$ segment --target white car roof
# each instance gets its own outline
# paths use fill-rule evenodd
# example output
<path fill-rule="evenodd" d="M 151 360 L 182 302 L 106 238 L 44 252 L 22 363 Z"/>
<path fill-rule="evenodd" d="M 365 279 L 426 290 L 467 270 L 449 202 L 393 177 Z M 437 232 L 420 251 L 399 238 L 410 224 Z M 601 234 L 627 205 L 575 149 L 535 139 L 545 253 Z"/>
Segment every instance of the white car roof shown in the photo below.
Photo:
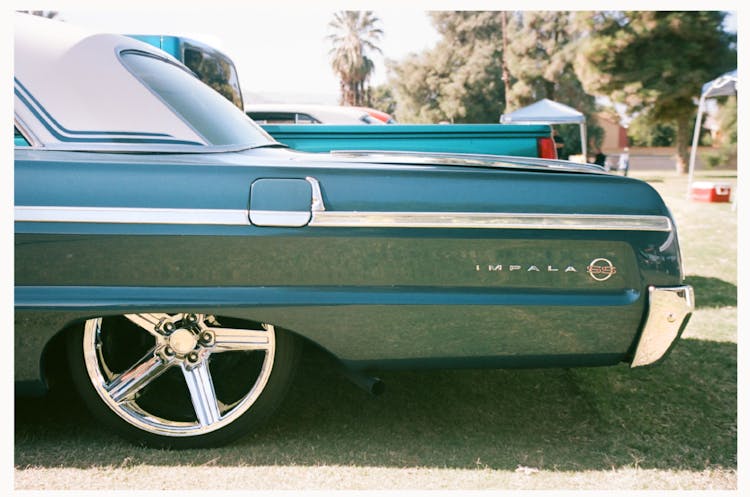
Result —
<path fill-rule="evenodd" d="M 116 137 L 147 137 L 161 148 L 168 148 L 174 143 L 205 145 L 205 140 L 122 65 L 118 54 L 124 49 L 133 49 L 165 58 L 164 53 L 146 44 L 125 36 L 93 33 L 66 23 L 18 13 L 15 17 L 14 91 L 14 122 L 38 146 L 59 149 L 77 149 L 84 140 L 89 150 L 96 149 L 98 143 L 111 150 Z"/>
<path fill-rule="evenodd" d="M 249 104 L 245 106 L 245 112 L 277 112 L 307 114 L 324 124 L 370 124 L 369 114 L 365 111 L 351 107 L 307 104 Z"/>

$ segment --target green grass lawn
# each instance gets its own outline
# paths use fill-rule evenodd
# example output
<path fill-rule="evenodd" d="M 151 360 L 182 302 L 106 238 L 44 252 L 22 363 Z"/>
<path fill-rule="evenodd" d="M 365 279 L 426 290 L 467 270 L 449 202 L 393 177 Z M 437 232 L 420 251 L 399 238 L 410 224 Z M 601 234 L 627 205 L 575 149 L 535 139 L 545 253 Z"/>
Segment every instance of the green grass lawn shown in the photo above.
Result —
<path fill-rule="evenodd" d="M 248 490 L 289 489 L 608 489 L 733 489 L 737 487 L 737 217 L 730 204 L 699 204 L 686 199 L 686 178 L 667 172 L 643 175 L 663 196 L 676 218 L 689 281 L 695 288 L 697 309 L 686 332 L 668 359 L 656 367 L 631 370 L 626 366 L 584 369 L 397 372 L 381 374 L 388 387 L 384 397 L 370 398 L 340 376 L 329 358 L 311 349 L 301 363 L 299 376 L 281 410 L 262 431 L 221 449 L 173 452 L 137 448 L 119 440 L 94 423 L 78 401 L 57 394 L 41 400 L 17 400 L 15 427 L 15 489 L 241 489 Z M 725 171 L 711 176 L 736 184 L 736 173 Z"/>

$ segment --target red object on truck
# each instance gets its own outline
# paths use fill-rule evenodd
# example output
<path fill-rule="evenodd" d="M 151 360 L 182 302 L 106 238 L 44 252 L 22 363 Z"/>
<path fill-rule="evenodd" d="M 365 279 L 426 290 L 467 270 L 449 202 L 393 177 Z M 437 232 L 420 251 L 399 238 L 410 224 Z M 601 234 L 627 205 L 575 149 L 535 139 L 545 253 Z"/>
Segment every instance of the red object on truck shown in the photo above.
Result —
<path fill-rule="evenodd" d="M 537 145 L 538 157 L 543 158 L 558 159 L 556 145 L 552 137 L 545 137 L 543 138 L 537 138 Z"/>
<path fill-rule="evenodd" d="M 730 202 L 731 186 L 728 184 L 722 184 L 711 182 L 693 182 L 691 185 L 691 199 L 695 201 L 706 202 Z"/>

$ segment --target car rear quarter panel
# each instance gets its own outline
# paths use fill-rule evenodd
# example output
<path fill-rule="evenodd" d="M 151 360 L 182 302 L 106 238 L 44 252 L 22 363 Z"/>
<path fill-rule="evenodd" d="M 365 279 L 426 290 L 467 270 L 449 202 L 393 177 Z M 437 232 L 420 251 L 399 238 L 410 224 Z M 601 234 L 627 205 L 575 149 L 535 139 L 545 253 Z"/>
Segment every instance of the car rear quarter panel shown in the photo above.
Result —
<path fill-rule="evenodd" d="M 268 322 L 310 338 L 354 368 L 458 366 L 532 367 L 612 364 L 628 358 L 644 315 L 646 286 L 680 283 L 679 254 L 676 239 L 665 232 L 517 229 L 317 227 L 283 228 L 254 226 L 247 222 L 233 225 L 69 222 L 15 222 L 16 345 L 29 349 L 28 361 L 16 361 L 16 379 L 39 377 L 38 355 L 47 338 L 68 323 L 94 316 L 153 310 L 178 312 L 189 309 Z M 156 161 L 144 157 L 62 153 L 46 154 L 31 151 L 17 154 L 15 178 L 16 206 L 46 206 L 248 210 L 251 183 L 260 178 L 317 178 L 327 211 L 368 212 L 474 212 L 669 215 L 657 194 L 646 183 L 614 176 L 440 167 L 392 166 L 294 165 L 280 153 L 254 153 L 193 156 L 165 156 Z M 608 258 L 618 271 L 606 281 L 596 281 L 585 269 L 596 258 Z"/>

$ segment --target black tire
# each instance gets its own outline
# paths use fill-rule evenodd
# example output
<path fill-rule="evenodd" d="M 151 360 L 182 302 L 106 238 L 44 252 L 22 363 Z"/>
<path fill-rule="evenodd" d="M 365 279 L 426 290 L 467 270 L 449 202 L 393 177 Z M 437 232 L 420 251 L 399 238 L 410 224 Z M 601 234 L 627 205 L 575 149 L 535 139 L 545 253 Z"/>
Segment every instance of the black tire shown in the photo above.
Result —
<path fill-rule="evenodd" d="M 292 381 L 299 357 L 300 341 L 289 332 L 269 326 L 222 317 L 197 314 L 130 314 L 91 319 L 68 335 L 67 350 L 73 383 L 93 416 L 117 433 L 138 444 L 152 447 L 179 449 L 214 447 L 230 443 L 259 427 L 280 405 Z"/>

